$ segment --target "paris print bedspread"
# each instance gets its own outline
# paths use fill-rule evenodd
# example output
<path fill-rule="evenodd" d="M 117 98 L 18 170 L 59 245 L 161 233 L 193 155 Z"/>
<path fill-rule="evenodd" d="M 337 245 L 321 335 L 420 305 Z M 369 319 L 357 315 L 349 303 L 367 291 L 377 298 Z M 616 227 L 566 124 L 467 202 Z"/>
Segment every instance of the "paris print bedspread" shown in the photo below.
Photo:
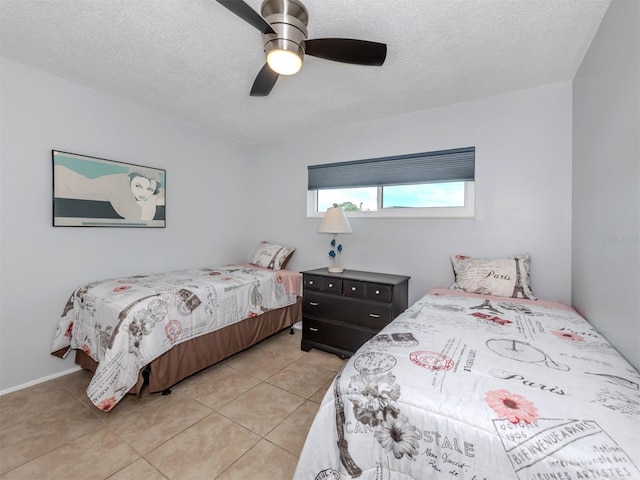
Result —
<path fill-rule="evenodd" d="M 88 396 L 98 408 L 108 411 L 137 383 L 139 370 L 175 345 L 250 317 L 256 317 L 266 311 L 295 303 L 297 294 L 295 283 L 288 281 L 288 274 L 299 274 L 282 270 L 274 271 L 246 266 L 227 266 L 216 268 L 202 268 L 169 273 L 113 279 L 87 284 L 77 289 L 70 297 L 59 321 L 51 352 L 64 357 L 73 349 L 80 349 L 100 363 L 87 390 Z"/>
<path fill-rule="evenodd" d="M 640 479 L 640 374 L 588 323 L 571 308 L 558 304 L 460 293 L 447 290 L 437 290 L 423 297 L 363 346 L 350 358 L 327 391 L 308 435 L 294 478 L 298 480 L 360 479 L 367 480 L 425 480 L 429 479 L 506 480 Z"/>

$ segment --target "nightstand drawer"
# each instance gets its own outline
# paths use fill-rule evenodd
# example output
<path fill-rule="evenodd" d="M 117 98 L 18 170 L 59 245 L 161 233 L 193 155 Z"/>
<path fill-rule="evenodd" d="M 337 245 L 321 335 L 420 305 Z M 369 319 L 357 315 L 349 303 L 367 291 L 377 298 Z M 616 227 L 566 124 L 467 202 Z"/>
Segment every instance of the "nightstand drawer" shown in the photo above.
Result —
<path fill-rule="evenodd" d="M 341 295 L 342 293 L 343 280 L 339 278 L 335 278 L 304 274 L 303 279 L 304 290 L 310 290 L 319 291 Z"/>
<path fill-rule="evenodd" d="M 350 311 L 346 312 L 344 320 L 354 324 L 365 326 L 370 328 L 381 329 L 393 320 L 391 309 L 391 306 L 385 303 L 378 303 L 358 302 L 359 304 L 353 306 Z"/>
<path fill-rule="evenodd" d="M 346 296 L 358 298 L 365 298 L 366 284 L 367 283 L 355 280 L 344 280 L 343 285 L 343 294 Z"/>
<path fill-rule="evenodd" d="M 391 302 L 392 298 L 392 286 L 384 284 L 367 283 L 366 298 L 376 300 L 387 302 Z"/>
<path fill-rule="evenodd" d="M 306 292 L 303 298 L 303 305 L 302 307 L 304 315 L 326 318 L 366 327 L 380 329 L 387 325 L 392 319 L 390 304 L 378 302 L 370 302 L 365 300 L 335 296 L 316 292 Z"/>
<path fill-rule="evenodd" d="M 342 293 L 343 284 L 343 280 L 341 279 L 328 278 L 324 277 L 322 281 L 321 291 L 329 293 L 333 293 L 339 295 Z"/>
<path fill-rule="evenodd" d="M 324 277 L 313 275 L 309 275 L 305 274 L 303 277 L 303 286 L 305 290 L 321 290 L 323 282 L 327 279 Z"/>
<path fill-rule="evenodd" d="M 305 341 L 321 344 L 330 345 L 336 348 L 352 352 L 354 352 L 368 340 L 374 336 L 376 332 L 373 330 L 365 329 L 350 325 L 337 324 L 327 321 L 312 319 L 305 317 L 303 319 L 303 334 Z"/>

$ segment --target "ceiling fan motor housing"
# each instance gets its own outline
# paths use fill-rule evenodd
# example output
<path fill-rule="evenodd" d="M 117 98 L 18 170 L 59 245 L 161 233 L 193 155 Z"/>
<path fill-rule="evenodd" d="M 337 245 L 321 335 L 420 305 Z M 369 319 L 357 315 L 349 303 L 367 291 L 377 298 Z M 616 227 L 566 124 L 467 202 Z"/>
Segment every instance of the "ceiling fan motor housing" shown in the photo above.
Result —
<path fill-rule="evenodd" d="M 277 49 L 294 52 L 299 56 L 301 60 L 304 58 L 304 42 L 307 38 L 308 13 L 306 8 L 299 0 L 264 0 L 261 9 L 262 17 L 269 23 L 276 34 L 262 34 L 264 45 L 264 50 L 267 55 L 272 50 Z"/>

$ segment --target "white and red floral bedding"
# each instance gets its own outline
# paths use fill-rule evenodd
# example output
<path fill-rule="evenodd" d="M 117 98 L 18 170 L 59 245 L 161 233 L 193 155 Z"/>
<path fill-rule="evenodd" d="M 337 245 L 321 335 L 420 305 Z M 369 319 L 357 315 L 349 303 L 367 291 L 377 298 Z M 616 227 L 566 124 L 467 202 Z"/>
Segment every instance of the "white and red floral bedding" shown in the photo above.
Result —
<path fill-rule="evenodd" d="M 295 480 L 394 479 L 539 480 L 640 479 L 640 375 L 590 324 L 569 307 L 549 303 L 465 294 L 447 290 L 437 290 L 423 297 L 356 352 L 339 373 L 324 398 L 309 433 L 295 473 Z"/>
<path fill-rule="evenodd" d="M 203 268 L 168 273 L 112 279 L 91 283 L 78 288 L 71 296 L 59 321 L 51 352 L 65 351 L 64 357 L 73 349 L 80 349 L 99 363 L 86 394 L 98 408 L 108 411 L 136 384 L 141 369 L 177 344 L 251 317 L 257 317 L 266 311 L 294 304 L 299 293 L 300 273 L 283 270 L 276 271 L 245 265 Z"/>

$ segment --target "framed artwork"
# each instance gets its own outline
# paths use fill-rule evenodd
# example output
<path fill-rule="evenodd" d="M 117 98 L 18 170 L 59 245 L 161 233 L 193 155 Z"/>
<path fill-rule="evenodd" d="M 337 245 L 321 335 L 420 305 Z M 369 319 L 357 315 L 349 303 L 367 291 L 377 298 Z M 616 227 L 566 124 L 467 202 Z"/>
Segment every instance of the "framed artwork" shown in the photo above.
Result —
<path fill-rule="evenodd" d="M 166 170 L 52 150 L 53 176 L 53 226 L 145 227 L 162 228 L 166 226 L 165 212 L 166 204 Z"/>

